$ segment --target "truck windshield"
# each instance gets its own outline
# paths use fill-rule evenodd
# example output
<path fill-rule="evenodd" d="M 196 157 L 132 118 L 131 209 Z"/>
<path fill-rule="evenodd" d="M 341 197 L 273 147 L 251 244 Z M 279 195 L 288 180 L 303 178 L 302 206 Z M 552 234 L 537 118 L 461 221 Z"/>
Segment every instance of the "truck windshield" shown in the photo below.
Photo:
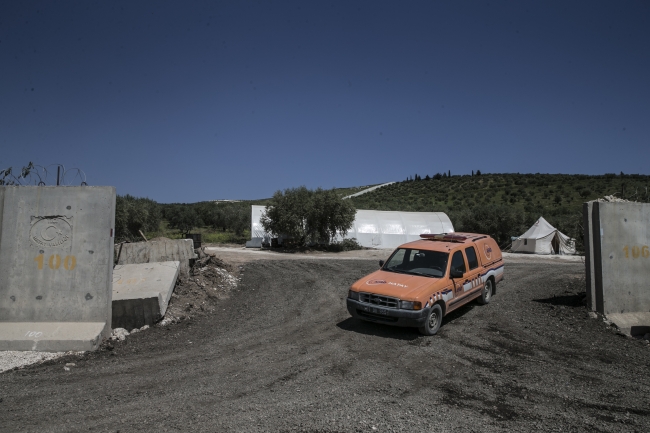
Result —
<path fill-rule="evenodd" d="M 446 270 L 449 254 L 442 252 L 403 248 L 399 248 L 392 255 L 382 269 L 386 271 L 439 278 L 443 276 Z"/>

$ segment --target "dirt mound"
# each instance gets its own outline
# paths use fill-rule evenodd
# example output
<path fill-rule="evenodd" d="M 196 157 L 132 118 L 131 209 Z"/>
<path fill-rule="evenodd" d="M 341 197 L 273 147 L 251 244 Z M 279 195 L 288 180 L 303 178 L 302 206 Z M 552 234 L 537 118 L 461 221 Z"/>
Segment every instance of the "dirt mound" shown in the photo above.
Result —
<path fill-rule="evenodd" d="M 198 317 L 215 311 L 218 300 L 228 299 L 229 293 L 237 287 L 239 278 L 233 274 L 234 270 L 232 266 L 215 256 L 205 256 L 195 262 L 188 278 L 180 278 L 177 282 L 164 318 L 160 323 L 163 326 L 190 318 Z"/>

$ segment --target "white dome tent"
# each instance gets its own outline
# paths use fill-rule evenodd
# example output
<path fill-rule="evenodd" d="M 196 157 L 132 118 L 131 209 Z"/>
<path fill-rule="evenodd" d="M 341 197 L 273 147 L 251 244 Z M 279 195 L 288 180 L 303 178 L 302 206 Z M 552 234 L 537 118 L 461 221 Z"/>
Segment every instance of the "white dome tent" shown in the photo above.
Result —
<path fill-rule="evenodd" d="M 402 212 L 367 210 L 357 210 L 353 225 L 344 238 L 349 239 L 354 237 L 361 246 L 375 248 L 395 248 L 400 245 L 407 242 L 420 239 L 420 234 L 437 234 L 454 232 L 453 226 L 447 215 L 441 212 Z M 265 232 L 261 224 L 260 219 L 267 207 L 263 206 L 252 205 L 251 240 L 246 243 L 247 247 L 259 248 L 264 243 L 270 243 L 271 235 Z M 283 243 L 283 236 L 279 236 L 279 243 Z"/>
<path fill-rule="evenodd" d="M 541 216 L 533 225 L 530 229 L 513 241 L 511 251 L 519 253 L 546 254 L 554 254 L 567 255 L 576 253 L 574 240 L 563 234 L 549 223 Z"/>

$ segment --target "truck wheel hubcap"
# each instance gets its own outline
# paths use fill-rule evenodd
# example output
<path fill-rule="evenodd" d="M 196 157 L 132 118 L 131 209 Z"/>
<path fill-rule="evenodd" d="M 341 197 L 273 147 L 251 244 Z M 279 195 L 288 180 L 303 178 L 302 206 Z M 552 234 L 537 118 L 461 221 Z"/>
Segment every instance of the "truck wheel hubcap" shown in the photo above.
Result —
<path fill-rule="evenodd" d="M 438 315 L 436 311 L 434 311 L 430 314 L 429 323 L 429 327 L 434 330 L 437 325 L 438 319 Z"/>

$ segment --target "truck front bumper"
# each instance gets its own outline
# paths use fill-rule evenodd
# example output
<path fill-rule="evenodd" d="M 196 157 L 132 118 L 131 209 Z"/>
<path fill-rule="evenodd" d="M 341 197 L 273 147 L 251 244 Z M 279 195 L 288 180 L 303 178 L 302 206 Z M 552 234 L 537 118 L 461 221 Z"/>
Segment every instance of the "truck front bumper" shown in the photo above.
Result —
<path fill-rule="evenodd" d="M 348 298 L 347 299 L 347 308 L 352 317 L 362 320 L 382 323 L 395 326 L 410 327 L 419 327 L 424 326 L 430 311 L 430 306 L 421 310 L 409 310 L 389 308 L 384 308 L 371 304 L 364 303 Z"/>

